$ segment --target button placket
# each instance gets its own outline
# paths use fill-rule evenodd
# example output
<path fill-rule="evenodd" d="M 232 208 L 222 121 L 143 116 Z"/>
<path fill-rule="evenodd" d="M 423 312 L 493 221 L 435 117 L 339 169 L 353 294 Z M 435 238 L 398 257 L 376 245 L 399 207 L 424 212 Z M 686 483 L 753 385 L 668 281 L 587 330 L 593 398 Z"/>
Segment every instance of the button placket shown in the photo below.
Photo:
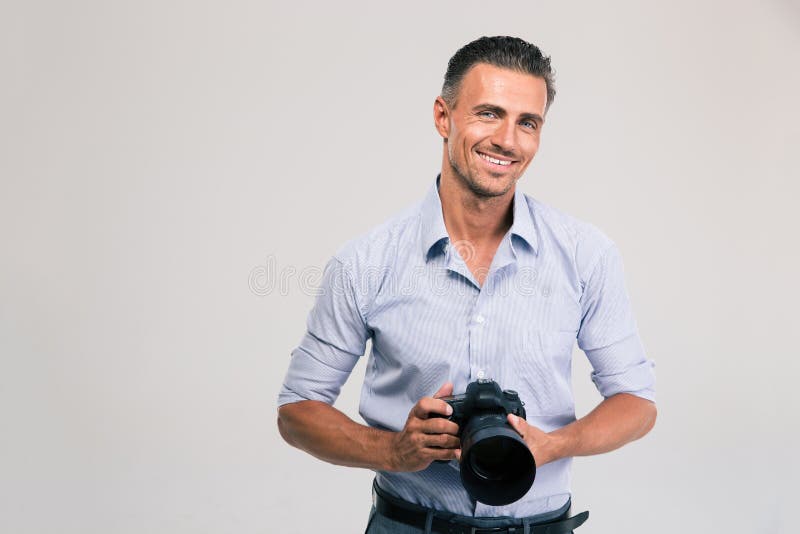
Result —
<path fill-rule="evenodd" d="M 485 322 L 485 317 L 479 312 L 481 298 L 479 294 L 469 321 L 470 343 L 470 381 L 474 381 L 477 378 L 482 378 L 484 373 L 482 367 L 483 356 L 481 353 L 483 349 L 484 337 L 483 326 Z"/>

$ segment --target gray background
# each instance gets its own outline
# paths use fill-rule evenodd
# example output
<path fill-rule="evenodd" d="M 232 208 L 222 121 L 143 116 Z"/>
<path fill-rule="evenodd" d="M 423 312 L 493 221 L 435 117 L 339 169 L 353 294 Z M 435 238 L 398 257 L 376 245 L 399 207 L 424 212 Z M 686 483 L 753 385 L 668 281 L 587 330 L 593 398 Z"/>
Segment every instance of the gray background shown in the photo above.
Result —
<path fill-rule="evenodd" d="M 38 1 L 3 3 L 0 13 L 0 532 L 72 533 L 309 532 L 324 519 L 337 534 L 362 530 L 369 510 L 371 472 L 327 465 L 283 444 L 275 427 L 275 399 L 293 346 L 299 341 L 322 265 L 339 246 L 423 196 L 440 166 L 440 141 L 432 125 L 432 106 L 448 58 L 459 46 L 481 35 L 512 34 L 534 41 L 553 57 L 559 84 L 539 154 L 519 185 L 525 192 L 599 226 L 620 245 L 643 340 L 657 365 L 660 418 L 652 434 L 618 452 L 574 462 L 575 508 L 593 511 L 581 533 L 794 533 L 788 517 L 798 498 L 798 358 L 796 344 L 798 189 L 800 6 L 790 1 L 555 3 L 522 2 L 347 3 Z M 575 391 L 581 415 L 598 402 L 582 353 L 576 352 Z M 364 366 L 359 365 L 337 405 L 353 417 Z"/>

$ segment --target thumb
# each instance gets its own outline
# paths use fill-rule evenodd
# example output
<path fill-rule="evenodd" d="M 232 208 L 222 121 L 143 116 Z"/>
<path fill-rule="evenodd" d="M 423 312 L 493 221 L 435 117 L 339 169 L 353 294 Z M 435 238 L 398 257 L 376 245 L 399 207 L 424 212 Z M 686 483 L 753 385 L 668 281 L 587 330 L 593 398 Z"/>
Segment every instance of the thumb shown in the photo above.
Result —
<path fill-rule="evenodd" d="M 523 433 L 525 429 L 523 428 L 526 424 L 525 420 L 513 414 L 508 414 L 507 418 L 509 423 L 520 435 L 524 435 Z"/>
<path fill-rule="evenodd" d="M 435 398 L 440 398 L 446 396 L 452 395 L 453 391 L 453 383 L 449 382 L 445 382 L 433 396 Z"/>

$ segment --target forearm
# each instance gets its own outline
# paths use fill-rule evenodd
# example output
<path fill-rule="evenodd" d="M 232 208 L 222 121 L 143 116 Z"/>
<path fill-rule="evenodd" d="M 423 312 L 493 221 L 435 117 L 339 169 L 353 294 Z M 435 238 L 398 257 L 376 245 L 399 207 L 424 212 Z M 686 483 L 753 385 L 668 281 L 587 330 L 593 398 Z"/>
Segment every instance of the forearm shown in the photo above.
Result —
<path fill-rule="evenodd" d="M 390 470 L 392 432 L 379 430 L 357 423 L 332 406 L 323 402 L 309 400 L 283 405 L 278 409 L 278 425 L 281 436 L 291 445 L 305 451 L 322 460 L 339 465 L 380 470 Z"/>
<path fill-rule="evenodd" d="M 654 425 L 657 411 L 654 403 L 630 394 L 621 393 L 605 399 L 591 412 L 582 418 L 549 434 L 553 439 L 550 454 L 553 460 L 566 457 L 583 456 L 605 453 L 616 449 L 647 434 Z"/>

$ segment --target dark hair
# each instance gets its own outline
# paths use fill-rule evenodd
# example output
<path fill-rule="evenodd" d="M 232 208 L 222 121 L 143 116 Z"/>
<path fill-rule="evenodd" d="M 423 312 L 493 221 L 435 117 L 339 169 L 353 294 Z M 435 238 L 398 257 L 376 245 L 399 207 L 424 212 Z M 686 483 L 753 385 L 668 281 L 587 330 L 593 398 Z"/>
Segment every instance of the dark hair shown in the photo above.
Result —
<path fill-rule="evenodd" d="M 538 47 L 517 37 L 502 36 L 488 37 L 484 36 L 467 44 L 456 52 L 449 61 L 441 93 L 442 98 L 452 107 L 455 103 L 462 79 L 473 66 L 479 63 L 484 63 L 533 75 L 544 79 L 547 90 L 547 101 L 545 111 L 549 108 L 555 96 L 555 88 L 554 73 L 551 67 L 550 58 L 544 55 Z"/>

